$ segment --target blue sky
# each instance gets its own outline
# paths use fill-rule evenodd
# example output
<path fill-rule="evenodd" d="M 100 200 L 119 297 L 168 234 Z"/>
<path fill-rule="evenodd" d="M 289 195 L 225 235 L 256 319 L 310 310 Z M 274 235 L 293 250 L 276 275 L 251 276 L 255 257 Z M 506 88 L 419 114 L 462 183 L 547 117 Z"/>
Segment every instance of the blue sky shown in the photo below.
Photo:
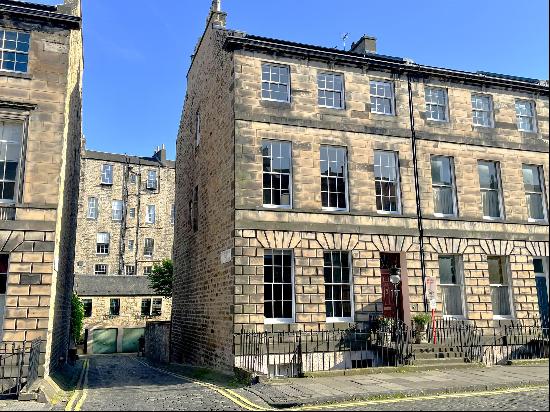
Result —
<path fill-rule="evenodd" d="M 285 0 L 269 1 L 247 0 L 222 0 L 222 7 L 228 14 L 228 27 L 254 34 L 331 47 L 342 47 L 341 34 L 350 33 L 347 47 L 364 33 L 378 37 L 378 53 L 411 58 L 418 63 L 442 67 L 473 71 L 481 70 L 548 80 L 548 0 L 435 0 L 395 1 L 349 0 L 339 1 Z M 84 0 L 85 79 L 84 88 L 84 128 L 88 149 L 150 156 L 157 145 L 166 144 L 169 158 L 175 157 L 175 143 L 186 87 L 186 76 L 194 46 L 204 27 L 211 0 Z M 45 0 L 49 4 L 57 4 L 57 0 Z"/>

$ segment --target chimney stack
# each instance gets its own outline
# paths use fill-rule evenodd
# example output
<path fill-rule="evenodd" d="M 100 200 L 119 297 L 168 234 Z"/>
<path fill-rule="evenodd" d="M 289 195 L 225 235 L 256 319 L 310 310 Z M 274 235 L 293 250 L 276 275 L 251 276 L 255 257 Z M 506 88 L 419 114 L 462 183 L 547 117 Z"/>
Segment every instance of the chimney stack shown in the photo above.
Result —
<path fill-rule="evenodd" d="M 161 163 L 165 163 L 167 159 L 165 145 L 163 144 L 161 149 L 158 145 L 153 157 L 153 158 L 160 162 Z"/>
<path fill-rule="evenodd" d="M 351 51 L 353 53 L 364 55 L 368 54 L 377 53 L 376 46 L 377 39 L 374 37 L 366 35 L 363 35 L 361 39 L 356 42 L 352 44 Z"/>
<path fill-rule="evenodd" d="M 213 26 L 225 28 L 226 26 L 226 22 L 227 14 L 221 10 L 221 0 L 213 0 L 207 21 L 207 25 L 212 21 Z"/>

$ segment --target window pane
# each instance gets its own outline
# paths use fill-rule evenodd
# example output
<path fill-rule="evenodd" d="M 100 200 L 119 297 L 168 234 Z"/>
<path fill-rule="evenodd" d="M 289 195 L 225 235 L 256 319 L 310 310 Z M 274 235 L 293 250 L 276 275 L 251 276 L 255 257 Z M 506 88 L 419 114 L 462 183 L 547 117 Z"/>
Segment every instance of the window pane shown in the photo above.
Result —
<path fill-rule="evenodd" d="M 498 191 L 486 191 L 482 193 L 482 197 L 483 215 L 486 217 L 497 218 L 501 217 L 500 211 L 499 196 Z"/>
<path fill-rule="evenodd" d="M 488 257 L 488 267 L 490 284 L 500 285 L 501 284 L 507 284 L 504 274 L 504 270 L 502 258 L 498 257 Z"/>
<path fill-rule="evenodd" d="M 496 162 L 479 162 L 478 165 L 479 175 L 481 188 L 486 189 L 499 189 Z"/>
<path fill-rule="evenodd" d="M 351 307 L 351 282 L 349 270 L 349 252 L 334 251 L 334 252 L 324 252 L 324 271 L 326 312 L 327 318 L 352 318 Z"/>
<path fill-rule="evenodd" d="M 532 193 L 526 195 L 526 199 L 528 208 L 528 214 L 530 219 L 539 220 L 545 220 L 543 202 L 543 198 L 541 194 L 536 194 Z"/>
<path fill-rule="evenodd" d="M 434 212 L 439 214 L 448 215 L 454 215 L 454 206 L 453 189 L 450 187 L 434 187 Z"/>
<path fill-rule="evenodd" d="M 264 316 L 269 319 L 277 318 L 282 319 L 292 319 L 293 298 L 292 267 L 292 255 L 290 251 L 282 250 L 266 250 L 264 253 Z"/>
<path fill-rule="evenodd" d="M 456 263 L 456 257 L 439 257 L 440 283 L 444 285 L 457 285 L 458 283 Z"/>
<path fill-rule="evenodd" d="M 263 191 L 264 205 L 269 206 L 290 206 L 291 202 L 291 170 L 292 166 L 291 151 L 291 146 L 289 142 L 265 141 L 262 148 L 264 169 L 263 176 Z"/>

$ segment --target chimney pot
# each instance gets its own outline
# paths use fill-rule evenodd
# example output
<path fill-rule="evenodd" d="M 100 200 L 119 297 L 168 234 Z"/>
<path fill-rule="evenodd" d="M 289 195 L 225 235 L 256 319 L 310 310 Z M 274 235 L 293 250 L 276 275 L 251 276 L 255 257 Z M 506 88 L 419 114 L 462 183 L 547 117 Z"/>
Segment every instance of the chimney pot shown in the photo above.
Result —
<path fill-rule="evenodd" d="M 376 42 L 377 44 L 377 39 L 374 37 L 366 35 L 363 35 L 357 42 L 353 43 L 351 48 L 351 52 L 364 55 L 371 53 L 376 53 L 377 51 Z"/>

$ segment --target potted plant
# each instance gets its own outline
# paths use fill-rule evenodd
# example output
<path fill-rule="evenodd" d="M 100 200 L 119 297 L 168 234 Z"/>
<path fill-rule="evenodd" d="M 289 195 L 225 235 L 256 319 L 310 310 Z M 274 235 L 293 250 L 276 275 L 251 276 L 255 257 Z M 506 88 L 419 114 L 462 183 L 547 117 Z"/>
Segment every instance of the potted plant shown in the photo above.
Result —
<path fill-rule="evenodd" d="M 420 343 L 427 343 L 427 327 L 431 320 L 431 316 L 426 313 L 419 313 L 413 317 L 413 322 L 415 326 L 415 343 L 419 344 Z"/>
<path fill-rule="evenodd" d="M 385 317 L 380 317 L 382 318 L 377 319 L 376 330 L 379 337 L 382 341 L 382 345 L 386 346 L 390 345 L 392 339 L 392 335 L 394 323 L 393 319 Z"/>

